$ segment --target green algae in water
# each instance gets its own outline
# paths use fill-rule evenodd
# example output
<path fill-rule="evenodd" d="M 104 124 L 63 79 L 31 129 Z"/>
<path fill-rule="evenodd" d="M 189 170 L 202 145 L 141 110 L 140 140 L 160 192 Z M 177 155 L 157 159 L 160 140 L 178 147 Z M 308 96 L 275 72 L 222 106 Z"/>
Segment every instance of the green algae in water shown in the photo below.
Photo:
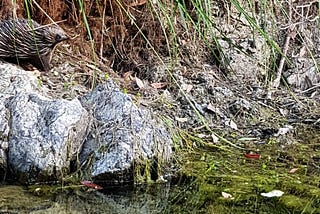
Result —
<path fill-rule="evenodd" d="M 0 212 L 6 212 L 12 210 L 16 212 L 22 213 L 29 212 L 38 208 L 47 206 L 51 203 L 44 197 L 37 197 L 31 194 L 24 188 L 20 186 L 0 186 Z"/>
<path fill-rule="evenodd" d="M 300 141 L 295 140 L 293 144 L 280 145 L 277 139 L 272 139 L 272 143 L 260 145 L 253 145 L 251 149 L 261 154 L 261 158 L 255 160 L 245 159 L 243 151 L 236 150 L 232 151 L 220 150 L 210 147 L 202 147 L 186 151 L 180 150 L 178 159 L 181 163 L 181 169 L 178 176 L 173 178 L 173 182 L 162 185 L 149 185 L 145 188 L 128 188 L 125 194 L 111 193 L 107 191 L 103 193 L 97 192 L 86 192 L 83 188 L 82 192 L 72 191 L 68 194 L 62 194 L 56 193 L 49 199 L 52 189 L 41 187 L 42 193 L 39 197 L 32 195 L 22 188 L 18 191 L 0 189 L 1 211 L 24 211 L 29 214 L 31 210 L 41 210 L 40 214 L 49 212 L 56 213 L 63 211 L 79 213 L 127 213 L 141 213 L 144 209 L 145 213 L 215 213 L 219 214 L 230 213 L 273 213 L 277 214 L 314 213 L 320 213 L 320 171 L 319 167 L 320 153 L 319 136 L 312 137 L 311 133 L 318 133 L 314 132 L 301 132 L 303 136 L 308 136 L 308 138 L 301 137 Z M 274 190 L 280 190 L 285 193 L 282 197 L 267 198 L 260 195 L 266 193 Z M 233 198 L 224 198 L 222 192 L 230 194 Z M 289 173 L 293 168 L 298 169 L 293 173 Z M 34 193 L 39 195 L 39 191 Z"/>
<path fill-rule="evenodd" d="M 319 166 L 320 154 L 319 137 L 316 131 L 300 130 L 299 135 L 295 136 L 298 140 L 293 139 L 273 138 L 265 144 L 259 145 L 253 144 L 252 151 L 258 151 L 262 158 L 255 160 L 244 158 L 243 152 L 235 149 L 234 152 L 230 152 L 202 147 L 184 152 L 179 156 L 185 158 L 182 162 L 182 174 L 189 176 L 192 190 L 187 186 L 178 193 L 172 206 L 177 206 L 172 210 L 182 213 L 194 213 L 197 209 L 197 213 L 320 213 L 320 171 Z M 284 192 L 283 197 L 267 198 L 260 195 L 273 190 L 280 190 Z M 233 199 L 227 199 L 222 197 L 222 191 L 232 195 Z M 293 173 L 289 173 L 292 168 L 298 169 Z"/>

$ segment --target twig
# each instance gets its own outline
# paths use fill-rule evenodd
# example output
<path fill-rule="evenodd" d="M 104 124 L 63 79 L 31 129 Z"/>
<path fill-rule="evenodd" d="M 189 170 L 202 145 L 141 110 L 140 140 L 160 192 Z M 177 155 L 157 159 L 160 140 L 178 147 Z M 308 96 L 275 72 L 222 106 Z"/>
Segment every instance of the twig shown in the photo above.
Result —
<path fill-rule="evenodd" d="M 101 37 L 100 46 L 100 58 L 104 57 L 103 56 L 103 45 L 104 35 L 105 21 L 105 17 L 106 3 L 107 3 L 106 0 L 104 0 L 103 10 L 102 21 Z"/>
<path fill-rule="evenodd" d="M 280 84 L 281 77 L 284 65 L 288 51 L 290 42 L 290 40 L 294 35 L 295 32 L 294 31 L 295 25 L 292 25 L 287 31 L 287 35 L 285 41 L 283 49 L 283 54 L 281 58 L 277 72 L 276 77 L 272 84 L 273 89 L 274 88 L 278 88 Z"/>
<path fill-rule="evenodd" d="M 43 12 L 45 16 L 47 16 L 49 20 L 53 23 L 57 23 L 43 10 L 43 8 L 34 0 L 31 1 Z"/>
<path fill-rule="evenodd" d="M 320 88 L 320 84 L 317 84 L 305 90 L 300 92 L 301 94 L 310 92 L 311 91 L 315 89 Z"/>
<path fill-rule="evenodd" d="M 283 69 L 284 65 L 285 62 L 287 57 L 286 58 L 288 51 L 291 37 L 292 38 L 294 38 L 295 34 L 294 30 L 296 25 L 295 24 L 291 24 L 287 31 L 287 35 L 285 39 L 285 43 L 284 44 L 281 58 L 278 69 L 276 75 L 276 77 L 273 82 L 271 82 L 267 95 L 267 99 L 271 99 L 272 93 L 273 90 L 278 88 L 279 87 Z M 292 23 L 292 0 L 290 0 L 289 3 L 289 23 Z"/>

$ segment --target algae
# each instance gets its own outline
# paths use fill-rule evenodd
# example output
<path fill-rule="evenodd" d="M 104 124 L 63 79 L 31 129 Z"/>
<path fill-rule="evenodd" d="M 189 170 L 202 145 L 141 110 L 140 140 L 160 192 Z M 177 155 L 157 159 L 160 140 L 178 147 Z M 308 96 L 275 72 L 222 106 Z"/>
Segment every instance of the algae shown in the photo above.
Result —
<path fill-rule="evenodd" d="M 177 193 L 173 203 L 176 207 L 171 209 L 179 213 L 191 213 L 196 210 L 199 213 L 320 213 L 320 191 L 319 187 L 320 183 L 320 177 L 319 156 L 320 152 L 319 143 L 319 133 L 315 130 L 300 125 L 298 131 L 294 135 L 286 138 L 282 136 L 268 138 L 264 143 L 246 142 L 246 151 L 241 151 L 234 149 L 231 152 L 227 150 L 214 150 L 211 148 L 202 146 L 191 151 L 187 149 L 181 152 L 179 156 L 185 158 L 181 162 L 181 169 L 180 174 L 187 177 L 178 185 L 182 186 L 186 184 L 188 179 L 190 184 L 183 188 Z M 284 192 L 283 197 L 267 198 L 260 195 L 273 190 L 280 190 Z M 248 159 L 243 154 L 249 151 L 253 151 L 260 154 L 262 158 L 254 159 Z M 232 199 L 222 197 L 222 191 L 232 195 Z M 186 205 L 186 209 L 181 205 Z M 190 207 L 196 208 L 190 210 Z"/>

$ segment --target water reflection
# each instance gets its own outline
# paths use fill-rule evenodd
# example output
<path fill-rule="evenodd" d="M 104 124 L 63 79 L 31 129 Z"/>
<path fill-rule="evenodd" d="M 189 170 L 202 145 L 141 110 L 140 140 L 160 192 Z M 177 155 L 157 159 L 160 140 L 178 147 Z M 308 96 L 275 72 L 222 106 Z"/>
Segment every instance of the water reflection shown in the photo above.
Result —
<path fill-rule="evenodd" d="M 168 205 L 169 192 L 170 188 L 170 184 L 157 184 L 159 185 L 143 186 L 134 188 L 130 187 L 114 188 L 107 189 L 102 192 L 96 191 L 85 191 L 79 190 L 75 191 L 71 194 L 61 193 L 46 197 L 35 196 L 22 187 L 16 186 L 6 186 L 0 187 L 0 213 L 91 213 L 115 213 L 119 214 L 126 213 L 165 213 Z"/>

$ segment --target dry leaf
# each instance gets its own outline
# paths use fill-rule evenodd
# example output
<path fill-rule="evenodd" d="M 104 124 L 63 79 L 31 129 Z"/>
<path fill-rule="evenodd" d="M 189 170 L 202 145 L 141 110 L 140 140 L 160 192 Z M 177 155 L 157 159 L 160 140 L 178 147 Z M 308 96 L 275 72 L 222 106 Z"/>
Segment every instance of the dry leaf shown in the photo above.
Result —
<path fill-rule="evenodd" d="M 133 72 L 134 71 L 127 71 L 129 72 L 125 72 L 123 75 L 123 78 L 126 80 L 131 80 L 132 78 L 131 79 Z"/>
<path fill-rule="evenodd" d="M 181 123 L 186 122 L 189 120 L 187 118 L 183 118 L 175 117 L 175 120 L 179 122 L 183 122 Z"/>
<path fill-rule="evenodd" d="M 236 123 L 230 119 L 228 119 L 225 121 L 225 125 L 230 127 L 231 128 L 235 130 L 238 130 Z"/>
<path fill-rule="evenodd" d="M 137 85 L 140 89 L 144 88 L 144 84 L 142 80 L 137 77 L 135 77 L 135 80 Z"/>
<path fill-rule="evenodd" d="M 197 136 L 201 139 L 207 138 L 208 136 L 204 134 L 198 134 Z"/>
<path fill-rule="evenodd" d="M 81 184 L 89 188 L 100 190 L 103 189 L 102 187 L 90 181 L 81 181 Z"/>
<path fill-rule="evenodd" d="M 228 199 L 234 199 L 234 198 L 231 194 L 224 192 L 222 192 L 222 194 L 223 198 Z"/>
<path fill-rule="evenodd" d="M 260 159 L 261 157 L 261 155 L 259 154 L 255 154 L 247 153 L 243 155 L 248 159 Z"/>
<path fill-rule="evenodd" d="M 186 91 L 188 93 L 192 90 L 193 86 L 194 85 L 188 84 L 182 84 L 181 86 L 182 90 Z"/>
<path fill-rule="evenodd" d="M 294 174 L 298 169 L 299 168 L 292 168 L 289 172 L 290 174 Z"/>
<path fill-rule="evenodd" d="M 213 142 L 214 143 L 218 143 L 219 142 L 219 138 L 214 134 L 211 135 Z"/>
<path fill-rule="evenodd" d="M 143 5 L 146 4 L 146 0 L 142 0 L 140 1 L 136 1 L 130 4 L 128 5 L 132 7 Z"/>
<path fill-rule="evenodd" d="M 304 57 L 306 54 L 307 53 L 306 48 L 304 45 L 300 50 L 299 55 L 300 58 Z"/>
<path fill-rule="evenodd" d="M 150 84 L 153 88 L 158 89 L 164 88 L 166 85 L 167 87 L 167 83 L 165 82 L 157 82 L 159 83 L 154 83 Z"/>
<path fill-rule="evenodd" d="M 289 125 L 285 125 L 285 127 L 279 129 L 278 131 L 274 136 L 278 137 L 276 136 L 278 136 L 287 134 L 292 128 L 293 130 L 293 126 Z"/>
<path fill-rule="evenodd" d="M 211 111 L 214 112 L 218 111 L 217 110 L 216 106 L 215 108 L 211 103 L 209 103 L 206 108 Z"/>

